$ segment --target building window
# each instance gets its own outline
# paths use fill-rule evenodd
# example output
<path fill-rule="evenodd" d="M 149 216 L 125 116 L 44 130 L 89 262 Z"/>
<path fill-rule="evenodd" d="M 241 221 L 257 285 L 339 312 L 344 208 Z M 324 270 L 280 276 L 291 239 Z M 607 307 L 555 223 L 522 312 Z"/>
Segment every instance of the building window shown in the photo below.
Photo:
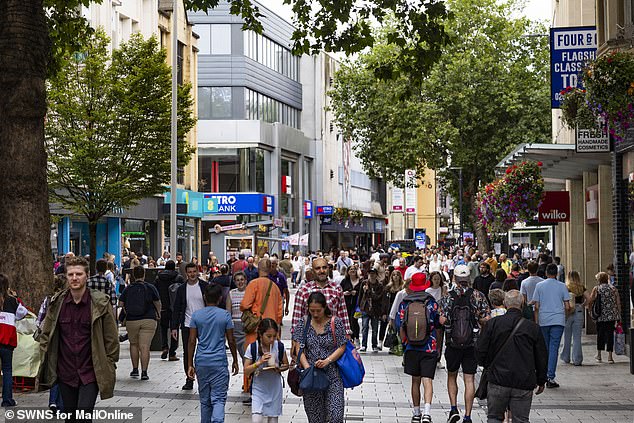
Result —
<path fill-rule="evenodd" d="M 231 87 L 199 87 L 198 92 L 198 118 L 202 120 L 223 119 L 230 119 L 232 116 L 232 98 Z"/>
<path fill-rule="evenodd" d="M 226 149 L 216 148 L 200 150 L 198 157 L 198 177 L 199 181 L 198 188 L 200 192 L 265 192 L 265 169 L 266 151 L 258 148 Z"/>
<path fill-rule="evenodd" d="M 292 55 L 290 49 L 260 34 L 250 31 L 244 31 L 244 55 L 277 72 L 290 78 L 295 81 L 299 81 L 299 58 Z"/>
<path fill-rule="evenodd" d="M 231 55 L 231 24 L 197 24 L 194 31 L 199 35 L 198 46 L 200 55 Z"/>
<path fill-rule="evenodd" d="M 247 88 L 245 88 L 245 118 L 248 120 L 260 120 L 272 123 L 279 122 L 295 128 L 300 129 L 300 125 L 299 121 L 300 111 L 279 101 Z"/>
<path fill-rule="evenodd" d="M 179 85 L 183 85 L 183 76 L 184 68 L 183 64 L 184 56 L 184 44 L 180 42 L 178 42 L 177 49 L 177 81 Z"/>

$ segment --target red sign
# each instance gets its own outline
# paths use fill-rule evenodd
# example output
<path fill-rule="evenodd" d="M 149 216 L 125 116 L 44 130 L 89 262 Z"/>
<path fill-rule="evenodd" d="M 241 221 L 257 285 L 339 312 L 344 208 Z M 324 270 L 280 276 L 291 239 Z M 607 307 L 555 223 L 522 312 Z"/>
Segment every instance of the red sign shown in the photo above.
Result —
<path fill-rule="evenodd" d="M 565 191 L 546 191 L 544 199 L 538 210 L 538 223 L 547 223 L 570 222 L 570 203 L 569 192 Z"/>

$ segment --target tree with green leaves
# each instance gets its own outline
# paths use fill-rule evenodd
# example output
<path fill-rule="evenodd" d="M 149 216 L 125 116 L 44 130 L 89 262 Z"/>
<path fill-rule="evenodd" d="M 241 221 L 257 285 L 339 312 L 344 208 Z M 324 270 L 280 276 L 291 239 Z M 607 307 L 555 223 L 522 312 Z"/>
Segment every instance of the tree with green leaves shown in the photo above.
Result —
<path fill-rule="evenodd" d="M 139 34 L 135 34 L 109 56 L 107 50 L 109 39 L 99 30 L 89 40 L 80 53 L 61 59 L 61 70 L 48 80 L 48 109 L 46 129 L 46 144 L 48 155 L 48 175 L 51 200 L 87 219 L 90 233 L 90 262 L 92 271 L 96 260 L 96 233 L 98 220 L 115 210 L 136 205 L 141 199 L 162 193 L 170 176 L 171 114 L 171 72 L 166 63 L 166 51 L 160 49 L 155 36 L 146 40 Z M 187 144 L 185 136 L 195 124 L 192 108 L 191 85 L 179 86 L 178 108 L 179 167 L 184 167 L 190 160 L 194 147 Z"/>
<path fill-rule="evenodd" d="M 355 150 L 368 173 L 402 187 L 405 169 L 412 168 L 422 172 L 426 167 L 438 170 L 441 178 L 446 181 L 454 198 L 458 197 L 458 173 L 454 168 L 462 168 L 464 192 L 463 211 L 467 227 L 475 227 L 480 245 L 488 246 L 486 234 L 474 220 L 475 193 L 480 185 L 493 180 L 495 164 L 520 142 L 547 142 L 550 138 L 550 114 L 548 72 L 548 41 L 543 26 L 518 17 L 521 2 L 517 0 L 502 2 L 494 0 L 448 0 L 447 5 L 452 17 L 446 25 L 452 41 L 444 47 L 442 56 L 428 74 L 409 75 L 403 72 L 398 79 L 384 80 L 373 71 L 385 63 L 399 63 L 398 48 L 385 37 L 385 41 L 343 68 L 336 77 L 332 106 L 342 131 L 356 141 Z"/>
<path fill-rule="evenodd" d="M 89 6 L 91 0 L 0 0 L 0 93 L 0 157 L 13 165 L 0 167 L 0 217 L 0 249 L 2 256 L 0 271 L 8 275 L 14 288 L 28 301 L 38 302 L 44 297 L 52 281 L 52 259 L 50 245 L 50 221 L 47 186 L 47 161 L 44 140 L 44 121 L 47 106 L 45 83 L 47 75 L 55 74 L 63 57 L 77 50 L 90 28 L 79 12 L 81 6 Z M 442 45 L 448 37 L 442 25 L 446 12 L 443 0 L 369 0 L 364 2 L 301 0 L 284 0 L 294 9 L 296 30 L 293 36 L 295 54 L 306 53 L 322 47 L 330 51 L 358 52 L 374 43 L 370 21 L 382 21 L 391 13 L 395 13 L 400 23 L 391 38 L 401 47 L 403 67 L 416 69 L 430 66 L 439 57 Z M 231 13 L 244 19 L 244 28 L 261 32 L 260 13 L 253 1 L 230 0 Z M 184 0 L 186 10 L 207 10 L 218 5 L 220 0 Z M 388 66 L 380 70 L 389 74 L 392 69 Z M 28 260 L 29 266 L 19 265 Z"/>

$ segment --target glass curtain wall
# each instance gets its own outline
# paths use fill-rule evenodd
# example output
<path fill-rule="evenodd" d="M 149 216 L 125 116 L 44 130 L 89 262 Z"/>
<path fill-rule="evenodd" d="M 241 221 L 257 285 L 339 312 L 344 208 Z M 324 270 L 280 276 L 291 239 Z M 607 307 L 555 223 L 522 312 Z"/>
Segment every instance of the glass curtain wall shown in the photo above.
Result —
<path fill-rule="evenodd" d="M 198 155 L 199 187 L 199 192 L 256 192 L 265 193 L 265 162 L 270 154 L 265 150 L 258 148 L 226 149 L 214 148 L 200 150 Z"/>

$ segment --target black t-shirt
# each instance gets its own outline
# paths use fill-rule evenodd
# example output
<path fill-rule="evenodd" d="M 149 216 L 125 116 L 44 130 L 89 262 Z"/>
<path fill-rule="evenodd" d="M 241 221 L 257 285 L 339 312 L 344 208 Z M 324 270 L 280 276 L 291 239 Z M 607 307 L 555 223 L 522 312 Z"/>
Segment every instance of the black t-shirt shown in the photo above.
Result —
<path fill-rule="evenodd" d="M 121 294 L 120 299 L 124 304 L 126 315 L 126 320 L 131 321 L 147 319 L 156 319 L 156 310 L 153 302 L 161 300 L 158 291 L 154 285 L 144 282 L 133 282 Z"/>

